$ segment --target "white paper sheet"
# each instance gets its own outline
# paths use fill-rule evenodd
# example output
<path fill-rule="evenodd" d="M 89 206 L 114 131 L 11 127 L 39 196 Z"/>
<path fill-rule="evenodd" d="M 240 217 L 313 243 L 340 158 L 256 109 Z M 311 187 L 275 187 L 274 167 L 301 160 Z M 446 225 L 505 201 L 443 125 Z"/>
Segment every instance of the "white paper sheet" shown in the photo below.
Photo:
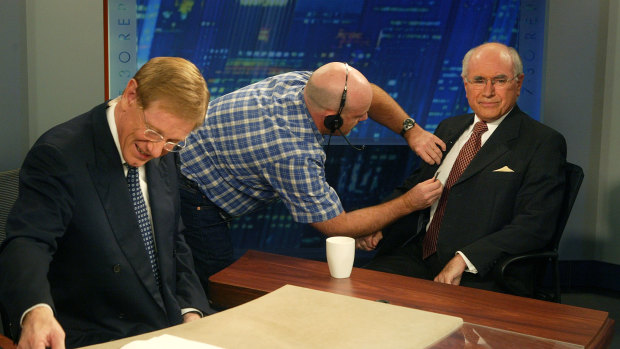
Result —
<path fill-rule="evenodd" d="M 122 349 L 168 349 L 172 348 L 185 349 L 223 349 L 220 347 L 211 345 L 171 335 L 165 334 L 145 340 L 137 340 L 122 346 Z"/>

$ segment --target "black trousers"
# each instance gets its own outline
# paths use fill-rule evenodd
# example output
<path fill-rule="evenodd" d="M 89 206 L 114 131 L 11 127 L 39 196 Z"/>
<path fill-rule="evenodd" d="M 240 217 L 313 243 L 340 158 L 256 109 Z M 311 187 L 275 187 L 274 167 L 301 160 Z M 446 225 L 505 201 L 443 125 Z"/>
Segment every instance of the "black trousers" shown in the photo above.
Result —
<path fill-rule="evenodd" d="M 444 266 L 439 260 L 436 253 L 425 259 L 422 258 L 422 244 L 421 239 L 418 241 L 413 241 L 406 245 L 395 250 L 389 254 L 378 255 L 363 268 L 365 268 L 390 273 L 419 278 L 428 280 L 432 280 L 440 273 Z M 460 285 L 475 288 L 498 292 L 503 292 L 500 286 L 495 283 L 491 275 L 487 275 L 483 278 L 476 274 L 464 272 L 461 280 Z"/>
<path fill-rule="evenodd" d="M 196 271 L 206 292 L 208 288 L 208 280 L 210 276 L 223 269 L 234 262 L 233 251 L 233 245 L 229 229 L 230 217 L 208 199 L 192 181 L 180 174 L 181 214 L 185 228 L 183 232 L 187 243 L 191 248 Z"/>

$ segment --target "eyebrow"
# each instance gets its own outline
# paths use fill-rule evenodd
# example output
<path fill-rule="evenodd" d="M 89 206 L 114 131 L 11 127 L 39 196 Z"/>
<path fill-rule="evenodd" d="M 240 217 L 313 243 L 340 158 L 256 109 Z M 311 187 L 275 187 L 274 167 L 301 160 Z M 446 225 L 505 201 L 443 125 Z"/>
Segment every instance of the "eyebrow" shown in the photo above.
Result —
<path fill-rule="evenodd" d="M 149 124 L 143 109 L 143 112 L 145 116 L 145 124 L 152 130 L 156 132 L 162 136 L 163 138 L 164 136 L 163 142 L 167 142 L 178 143 L 186 139 L 187 137 L 182 139 L 166 138 L 163 134 L 163 133 L 160 129 L 153 127 L 153 126 L 150 122 Z"/>
<path fill-rule="evenodd" d="M 509 77 L 505 74 L 501 74 L 491 77 L 492 79 L 495 78 L 505 78 Z M 472 78 L 476 79 L 481 78 L 486 78 L 485 76 L 479 75 L 476 75 Z"/>

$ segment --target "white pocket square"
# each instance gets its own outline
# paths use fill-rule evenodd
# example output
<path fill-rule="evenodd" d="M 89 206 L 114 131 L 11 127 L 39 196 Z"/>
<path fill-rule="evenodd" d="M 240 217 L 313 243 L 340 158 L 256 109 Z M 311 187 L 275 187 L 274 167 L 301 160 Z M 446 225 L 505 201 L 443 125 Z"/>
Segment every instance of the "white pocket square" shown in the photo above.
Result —
<path fill-rule="evenodd" d="M 507 166 L 505 166 L 503 167 L 495 170 L 492 172 L 514 172 L 514 170 L 513 170 Z"/>

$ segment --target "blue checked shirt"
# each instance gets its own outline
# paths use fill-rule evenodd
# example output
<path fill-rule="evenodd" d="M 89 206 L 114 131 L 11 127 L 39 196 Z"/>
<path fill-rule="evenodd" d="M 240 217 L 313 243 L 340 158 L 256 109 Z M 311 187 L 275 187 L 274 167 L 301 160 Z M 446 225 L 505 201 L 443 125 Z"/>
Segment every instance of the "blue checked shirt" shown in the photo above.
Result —
<path fill-rule="evenodd" d="M 307 110 L 303 96 L 303 89 L 312 72 L 291 72 L 269 78 L 213 100 L 209 106 L 204 124 L 189 135 L 186 146 L 180 153 L 182 174 L 198 184 L 204 194 L 215 204 L 232 216 L 237 216 L 250 212 L 272 200 L 280 198 L 290 211 L 295 221 L 303 223 L 321 222 L 332 218 L 343 212 L 341 203 L 334 189 L 326 182 L 324 165 L 325 153 L 322 147 L 323 139 Z"/>

